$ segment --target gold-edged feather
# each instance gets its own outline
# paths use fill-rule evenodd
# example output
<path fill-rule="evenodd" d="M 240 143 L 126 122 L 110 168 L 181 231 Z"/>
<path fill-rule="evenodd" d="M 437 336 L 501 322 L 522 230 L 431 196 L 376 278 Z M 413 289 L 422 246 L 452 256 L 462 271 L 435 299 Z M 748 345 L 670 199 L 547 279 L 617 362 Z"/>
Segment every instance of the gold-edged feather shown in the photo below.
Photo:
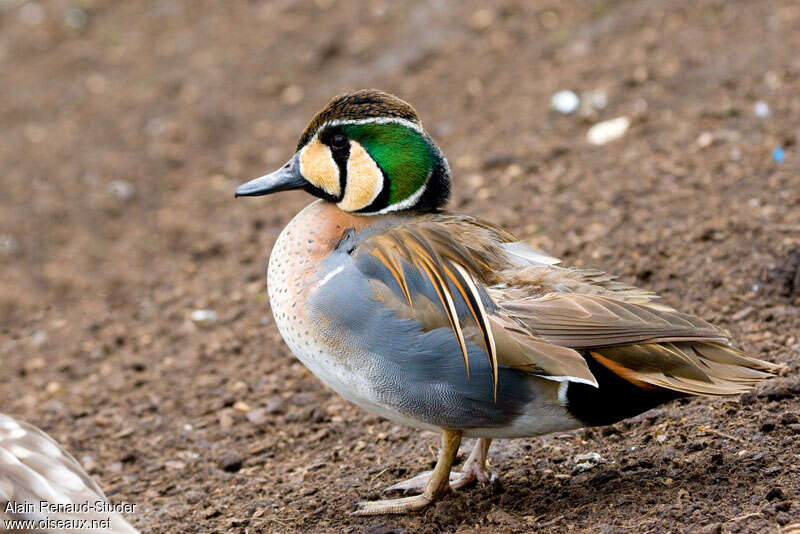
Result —
<path fill-rule="evenodd" d="M 500 227 L 469 217 L 441 213 L 395 219 L 390 226 L 363 239 L 357 253 L 365 252 L 383 264 L 399 286 L 405 302 L 386 290 L 375 293 L 394 309 L 404 308 L 402 315 L 420 320 L 426 327 L 437 328 L 448 325 L 456 337 L 469 377 L 469 361 L 464 328 L 470 340 L 483 345 L 491 370 L 495 399 L 501 365 L 553 380 L 566 380 L 598 386 L 584 356 L 588 353 L 596 361 L 630 383 L 644 389 L 667 389 L 686 394 L 717 395 L 740 393 L 779 370 L 779 366 L 751 358 L 730 346 L 728 334 L 704 321 L 656 302 L 656 294 L 620 282 L 600 271 L 555 267 L 556 260 L 529 249 Z M 417 302 L 405 276 L 412 271 L 430 283 L 436 298 Z M 473 322 L 480 335 L 472 338 L 472 327 L 462 321 Z M 459 317 L 459 308 L 463 302 L 468 313 Z"/>
<path fill-rule="evenodd" d="M 397 283 L 410 308 L 414 307 L 413 298 L 409 289 L 404 269 L 413 269 L 429 281 L 435 292 L 448 323 L 458 342 L 468 377 L 469 373 L 468 352 L 456 301 L 464 303 L 480 333 L 492 372 L 493 388 L 496 397 L 499 368 L 498 356 L 488 314 L 484 305 L 479 287 L 486 283 L 486 275 L 492 273 L 502 257 L 500 243 L 507 242 L 514 237 L 505 231 L 467 217 L 439 215 L 395 226 L 366 240 L 363 249 L 385 266 Z M 463 240 L 454 239 L 454 230 L 460 230 Z"/>

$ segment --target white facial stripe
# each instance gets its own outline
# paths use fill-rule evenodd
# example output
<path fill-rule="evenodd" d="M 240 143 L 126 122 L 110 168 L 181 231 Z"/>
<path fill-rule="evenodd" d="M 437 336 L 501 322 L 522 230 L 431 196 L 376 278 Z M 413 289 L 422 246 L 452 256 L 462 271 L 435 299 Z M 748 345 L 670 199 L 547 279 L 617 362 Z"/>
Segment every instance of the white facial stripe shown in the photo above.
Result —
<path fill-rule="evenodd" d="M 331 152 L 330 148 L 315 138 L 301 149 L 299 156 L 300 172 L 306 180 L 327 193 L 335 197 L 339 197 L 341 193 L 340 188 L 339 168 L 335 161 Z"/>
<path fill-rule="evenodd" d="M 345 211 L 356 211 L 371 205 L 383 189 L 383 176 L 381 170 L 369 154 L 358 142 L 350 140 L 350 152 L 347 163 L 347 173 L 346 184 L 343 198 L 336 206 Z"/>
<path fill-rule="evenodd" d="M 394 123 L 402 125 L 424 135 L 425 133 L 421 126 L 415 123 L 405 119 L 394 117 L 372 117 L 372 118 L 349 120 L 346 119 L 342 120 L 339 119 L 326 122 L 318 128 L 317 132 L 321 131 L 325 128 L 331 126 L 336 126 L 350 124 L 356 125 L 365 124 L 383 124 Z"/>
<path fill-rule="evenodd" d="M 317 129 L 306 147 L 310 145 L 316 140 L 319 133 L 329 127 L 350 124 L 368 124 L 372 123 L 379 124 L 396 123 L 409 128 L 423 135 L 428 136 L 421 126 L 415 123 L 405 119 L 393 117 L 376 117 L 372 118 L 351 120 L 334 120 L 325 122 Z M 391 205 L 375 212 L 363 213 L 356 213 L 359 215 L 368 215 L 385 214 L 390 212 L 402 210 L 414 205 L 421 197 L 427 188 L 428 182 L 433 171 L 431 171 L 422 186 L 410 196 L 401 202 Z M 449 164 L 443 155 L 436 146 L 441 162 L 443 163 L 445 172 L 449 176 Z M 379 190 L 375 197 L 375 199 L 380 192 Z M 364 207 L 369 206 L 368 202 Z"/>

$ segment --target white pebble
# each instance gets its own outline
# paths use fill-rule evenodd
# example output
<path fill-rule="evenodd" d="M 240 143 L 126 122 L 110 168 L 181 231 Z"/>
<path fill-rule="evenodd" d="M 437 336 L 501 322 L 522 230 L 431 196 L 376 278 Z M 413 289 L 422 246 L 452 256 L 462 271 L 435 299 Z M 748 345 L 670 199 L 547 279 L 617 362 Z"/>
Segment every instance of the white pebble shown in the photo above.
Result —
<path fill-rule="evenodd" d="M 45 330 L 41 329 L 37 329 L 31 336 L 30 340 L 30 344 L 35 347 L 41 346 L 47 342 L 49 336 Z"/>
<path fill-rule="evenodd" d="M 131 183 L 124 180 L 113 180 L 109 185 L 109 193 L 121 202 L 126 202 L 133 198 L 135 194 L 135 188 Z"/>
<path fill-rule="evenodd" d="M 551 98 L 550 102 L 551 108 L 560 113 L 565 114 L 570 114 L 576 111 L 580 104 L 580 100 L 577 94 L 570 90 L 563 90 L 554 94 Z"/>
<path fill-rule="evenodd" d="M 588 131 L 586 135 L 587 139 L 591 144 L 598 145 L 603 145 L 622 137 L 630 126 L 630 121 L 628 117 L 622 116 L 595 124 Z"/>
<path fill-rule="evenodd" d="M 754 105 L 753 112 L 754 110 L 755 115 L 761 118 L 767 118 L 770 114 L 770 108 L 768 104 L 764 101 L 758 100 Z"/>
<path fill-rule="evenodd" d="M 586 462 L 595 463 L 599 463 L 605 461 L 603 457 L 599 453 L 593 452 L 588 452 L 590 453 L 580 454 L 575 456 L 573 461 L 577 464 Z"/>
<path fill-rule="evenodd" d="M 216 311 L 205 309 L 199 309 L 195 310 L 191 313 L 191 320 L 198 323 L 208 323 L 215 322 L 218 318 Z"/>
<path fill-rule="evenodd" d="M 707 131 L 700 133 L 697 139 L 697 144 L 702 148 L 710 146 L 714 141 L 714 133 Z"/>

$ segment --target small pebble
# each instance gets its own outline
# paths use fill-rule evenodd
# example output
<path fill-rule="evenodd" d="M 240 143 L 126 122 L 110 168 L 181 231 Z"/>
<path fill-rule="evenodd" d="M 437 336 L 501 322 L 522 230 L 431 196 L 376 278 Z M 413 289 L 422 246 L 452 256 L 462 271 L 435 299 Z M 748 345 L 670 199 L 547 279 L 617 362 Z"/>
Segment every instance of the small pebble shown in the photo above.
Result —
<path fill-rule="evenodd" d="M 229 472 L 238 472 L 242 465 L 243 461 L 242 457 L 235 453 L 228 453 L 220 460 L 219 460 L 218 464 L 224 471 Z"/>
<path fill-rule="evenodd" d="M 191 320 L 197 323 L 212 323 L 217 321 L 218 317 L 216 312 L 212 310 L 204 309 L 194 310 L 191 314 Z"/>
<path fill-rule="evenodd" d="M 576 464 L 583 462 L 600 463 L 606 460 L 599 454 L 595 452 L 588 452 L 590 453 L 580 454 L 575 456 L 573 460 Z"/>
<path fill-rule="evenodd" d="M 756 116 L 762 118 L 767 118 L 770 114 L 770 109 L 768 104 L 764 101 L 760 101 L 755 102 L 753 110 Z"/>
<path fill-rule="evenodd" d="M 595 124 L 588 130 L 586 135 L 587 139 L 591 144 L 598 145 L 604 145 L 622 137 L 630 126 L 630 120 L 627 116 L 622 116 Z"/>
<path fill-rule="evenodd" d="M 550 104 L 552 109 L 562 114 L 570 114 L 575 112 L 579 107 L 580 103 L 580 99 L 577 94 L 570 90 L 563 90 L 556 93 L 551 97 Z"/>
<path fill-rule="evenodd" d="M 169 460 L 171 461 L 167 461 L 163 464 L 168 468 L 174 470 L 181 470 L 185 468 L 186 467 L 186 463 L 178 460 Z"/>
<path fill-rule="evenodd" d="M 47 342 L 49 336 L 45 330 L 38 329 L 31 335 L 30 342 L 31 346 L 38 347 L 42 346 L 43 344 Z"/>
<path fill-rule="evenodd" d="M 108 189 L 110 194 L 115 198 L 121 202 L 127 202 L 133 198 L 135 194 L 135 188 L 131 183 L 124 180 L 113 180 L 109 185 Z"/>
<path fill-rule="evenodd" d="M 286 403 L 283 398 L 279 397 L 275 397 L 270 399 L 265 406 L 266 413 L 272 415 L 283 413 L 285 409 Z"/>
<path fill-rule="evenodd" d="M 703 148 L 710 146 L 714 141 L 714 136 L 712 132 L 706 131 L 700 134 L 697 139 L 697 145 Z"/>
<path fill-rule="evenodd" d="M 248 421 L 254 424 L 259 425 L 266 423 L 268 419 L 267 412 L 266 408 L 256 408 L 245 413 L 245 416 Z"/>

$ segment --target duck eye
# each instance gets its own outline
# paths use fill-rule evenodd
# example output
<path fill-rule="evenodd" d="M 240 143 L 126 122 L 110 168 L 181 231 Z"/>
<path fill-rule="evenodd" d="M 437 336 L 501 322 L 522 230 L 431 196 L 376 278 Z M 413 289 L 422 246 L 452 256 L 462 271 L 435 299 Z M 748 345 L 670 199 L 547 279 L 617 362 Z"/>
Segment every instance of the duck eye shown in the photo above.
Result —
<path fill-rule="evenodd" d="M 343 135 L 339 134 L 335 134 L 331 139 L 331 147 L 342 148 L 347 144 L 347 138 Z"/>

